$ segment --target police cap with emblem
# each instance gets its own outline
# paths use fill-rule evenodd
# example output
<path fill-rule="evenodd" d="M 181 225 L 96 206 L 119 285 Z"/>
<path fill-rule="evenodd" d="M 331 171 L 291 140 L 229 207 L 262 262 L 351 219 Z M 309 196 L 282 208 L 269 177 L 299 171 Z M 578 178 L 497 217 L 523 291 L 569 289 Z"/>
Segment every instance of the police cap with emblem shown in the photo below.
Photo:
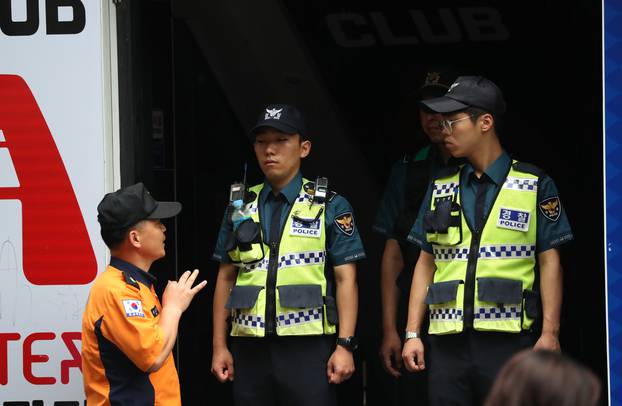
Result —
<path fill-rule="evenodd" d="M 450 68 L 439 66 L 431 67 L 426 70 L 424 80 L 417 93 L 417 97 L 421 100 L 440 97 L 444 95 L 458 76 L 457 73 Z"/>
<path fill-rule="evenodd" d="M 431 110 L 440 113 L 450 113 L 466 109 L 470 107 L 476 107 L 494 114 L 504 114 L 506 105 L 501 91 L 495 83 L 481 76 L 460 76 L 455 81 L 445 95 L 437 98 L 421 101 L 422 105 Z"/>
<path fill-rule="evenodd" d="M 304 117 L 298 109 L 292 106 L 284 104 L 270 104 L 261 112 L 255 125 L 250 132 L 250 136 L 254 136 L 266 128 L 273 128 L 286 134 L 298 134 L 304 139 L 308 139 L 307 131 Z"/>
<path fill-rule="evenodd" d="M 155 200 L 151 195 L 143 183 L 139 183 L 123 188 L 111 193 L 107 193 L 97 207 L 98 215 L 98 221 L 103 230 L 120 230 L 128 228 L 145 219 L 162 219 L 172 217 L 176 215 L 181 211 L 182 205 L 178 202 L 160 202 Z"/>

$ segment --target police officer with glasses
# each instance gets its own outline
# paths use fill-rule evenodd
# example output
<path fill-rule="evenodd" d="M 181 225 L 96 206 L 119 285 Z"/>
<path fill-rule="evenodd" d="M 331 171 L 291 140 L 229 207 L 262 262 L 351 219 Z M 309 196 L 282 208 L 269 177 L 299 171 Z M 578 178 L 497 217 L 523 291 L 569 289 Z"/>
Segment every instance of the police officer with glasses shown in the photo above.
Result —
<path fill-rule="evenodd" d="M 559 351 L 560 310 L 562 301 L 562 273 L 559 248 L 574 239 L 554 183 L 542 170 L 532 165 L 511 159 L 501 146 L 497 125 L 506 108 L 501 90 L 491 81 L 480 76 L 462 76 L 455 81 L 443 97 L 421 101 L 429 109 L 443 114 L 444 145 L 454 157 L 466 158 L 467 163 L 440 171 L 429 188 L 414 226 L 408 238 L 422 248 L 413 277 L 405 344 L 402 355 L 407 368 L 413 371 L 426 370 L 424 354 L 429 351 L 430 405 L 482 405 L 499 368 L 516 352 L 529 347 Z M 425 311 L 429 308 L 429 349 L 425 348 L 420 336 Z M 536 326 L 541 323 L 541 327 L 534 345 Z"/>

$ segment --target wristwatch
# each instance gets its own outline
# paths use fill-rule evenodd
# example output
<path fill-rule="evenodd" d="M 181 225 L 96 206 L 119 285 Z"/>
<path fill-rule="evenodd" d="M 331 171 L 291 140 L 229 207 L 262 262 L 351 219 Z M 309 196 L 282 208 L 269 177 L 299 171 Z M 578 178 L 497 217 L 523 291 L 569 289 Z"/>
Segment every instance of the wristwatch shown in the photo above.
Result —
<path fill-rule="evenodd" d="M 421 339 L 421 335 L 419 332 L 413 331 L 406 331 L 405 334 L 405 341 L 406 341 L 410 339 L 417 338 Z"/>
<path fill-rule="evenodd" d="M 358 347 L 358 341 L 355 336 L 351 336 L 347 337 L 341 337 L 337 338 L 336 343 L 338 345 L 343 347 L 349 351 L 351 352 L 355 351 Z"/>

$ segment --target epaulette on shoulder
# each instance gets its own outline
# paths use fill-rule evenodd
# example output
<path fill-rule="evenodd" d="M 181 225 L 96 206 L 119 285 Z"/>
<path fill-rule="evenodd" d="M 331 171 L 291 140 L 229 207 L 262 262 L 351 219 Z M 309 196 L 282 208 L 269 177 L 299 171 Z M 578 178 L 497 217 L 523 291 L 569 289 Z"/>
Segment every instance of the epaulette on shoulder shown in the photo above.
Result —
<path fill-rule="evenodd" d="M 123 272 L 123 276 L 126 283 L 140 290 L 140 286 L 138 282 L 130 275 L 126 272 Z"/>
<path fill-rule="evenodd" d="M 439 179 L 447 177 L 455 174 L 456 173 L 460 170 L 460 166 L 458 165 L 451 165 L 440 169 L 437 174 L 436 173 L 435 179 Z"/>
<path fill-rule="evenodd" d="M 327 202 L 331 202 L 338 194 L 335 192 L 331 190 L 329 190 L 327 194 L 327 199 L 326 197 Z"/>
<path fill-rule="evenodd" d="M 405 154 L 400 161 L 401 163 L 406 164 L 410 163 L 413 159 L 413 158 L 412 154 Z"/>
<path fill-rule="evenodd" d="M 527 173 L 540 177 L 544 175 L 545 173 L 543 170 L 536 166 L 532 164 L 517 161 L 512 165 L 513 169 L 520 172 Z"/>

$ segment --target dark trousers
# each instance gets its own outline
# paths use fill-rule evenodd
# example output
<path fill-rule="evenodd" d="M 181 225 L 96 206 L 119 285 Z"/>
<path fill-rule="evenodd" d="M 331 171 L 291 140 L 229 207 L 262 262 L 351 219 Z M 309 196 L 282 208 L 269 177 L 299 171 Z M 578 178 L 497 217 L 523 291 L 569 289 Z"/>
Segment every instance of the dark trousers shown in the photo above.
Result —
<path fill-rule="evenodd" d="M 479 405 L 483 404 L 498 372 L 507 360 L 514 354 L 523 349 L 531 347 L 534 343 L 532 335 L 527 333 L 514 334 L 491 332 L 481 332 L 468 329 L 461 334 L 439 335 L 432 335 L 428 337 L 429 347 L 429 389 L 430 405 Z"/>
<path fill-rule="evenodd" d="M 234 363 L 233 395 L 235 406 L 314 406 L 318 405 L 337 406 L 335 387 L 328 383 L 327 370 L 327 362 L 334 349 L 334 338 L 325 336 L 283 337 L 270 336 L 263 338 L 250 338 L 236 337 L 232 339 L 231 347 Z"/>
<path fill-rule="evenodd" d="M 391 378 L 393 382 L 391 390 L 391 406 L 426 406 L 429 404 L 428 395 L 428 370 L 414 373 L 410 372 L 404 367 L 401 368 L 401 377 L 396 379 Z M 397 325 L 399 333 L 403 333 L 406 329 L 408 314 L 408 308 L 413 271 L 416 260 L 405 267 L 400 274 L 397 283 L 400 290 L 400 297 L 398 303 Z M 427 333 L 429 324 L 427 315 L 425 316 L 420 330 L 423 334 L 424 348 L 428 348 L 428 337 Z M 426 366 L 429 361 L 429 353 L 425 352 Z M 418 258 L 418 252 L 415 258 Z"/>
<path fill-rule="evenodd" d="M 397 406 L 428 406 L 428 375 L 427 371 L 412 373 L 403 368 L 402 367 L 401 373 L 402 373 L 401 377 L 397 379 L 390 377 L 390 387 L 388 391 L 391 395 L 391 401 L 386 405 Z"/>

